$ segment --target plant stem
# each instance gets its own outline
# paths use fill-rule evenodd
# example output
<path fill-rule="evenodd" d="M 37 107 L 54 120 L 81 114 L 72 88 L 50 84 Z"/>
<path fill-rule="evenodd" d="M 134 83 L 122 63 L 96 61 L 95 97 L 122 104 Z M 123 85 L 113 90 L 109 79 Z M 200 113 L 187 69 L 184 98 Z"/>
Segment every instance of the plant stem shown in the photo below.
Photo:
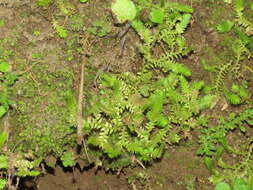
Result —
<path fill-rule="evenodd" d="M 79 90 L 78 103 L 77 120 L 77 144 L 80 145 L 82 144 L 83 136 L 83 130 L 82 132 L 83 126 L 83 120 L 82 115 L 83 107 L 82 109 L 83 103 L 83 93 L 84 77 L 84 61 L 81 65 L 81 70 L 80 83 Z"/>

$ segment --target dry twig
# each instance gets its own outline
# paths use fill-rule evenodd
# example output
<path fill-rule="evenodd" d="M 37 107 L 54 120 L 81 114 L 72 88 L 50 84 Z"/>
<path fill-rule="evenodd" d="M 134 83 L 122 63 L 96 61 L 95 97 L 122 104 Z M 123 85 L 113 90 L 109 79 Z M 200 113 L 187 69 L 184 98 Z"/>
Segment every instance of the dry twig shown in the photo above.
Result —
<path fill-rule="evenodd" d="M 78 102 L 77 119 L 77 144 L 80 145 L 82 144 L 83 136 L 83 130 L 82 132 L 83 124 L 83 120 L 82 115 L 83 107 L 82 109 L 83 103 L 83 93 L 84 77 L 84 61 L 81 65 L 81 71 L 80 82 L 79 91 Z"/>

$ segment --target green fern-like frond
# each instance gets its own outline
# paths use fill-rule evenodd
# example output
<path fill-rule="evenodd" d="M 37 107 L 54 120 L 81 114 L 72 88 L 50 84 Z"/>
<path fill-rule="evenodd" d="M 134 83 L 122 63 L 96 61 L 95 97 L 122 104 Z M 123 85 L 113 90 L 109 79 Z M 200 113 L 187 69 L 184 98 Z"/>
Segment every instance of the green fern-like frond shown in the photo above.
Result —
<path fill-rule="evenodd" d="M 227 143 L 226 136 L 228 132 L 233 130 L 236 128 L 241 128 L 241 127 L 246 125 L 249 120 L 250 122 L 253 118 L 253 109 L 247 109 L 237 114 L 233 112 L 231 113 L 227 119 L 222 118 L 221 117 L 218 125 L 212 127 L 204 128 L 201 132 L 200 138 L 199 140 L 200 146 L 197 152 L 200 155 L 210 156 L 214 154 L 217 149 L 216 147 L 219 145 L 224 146 L 226 146 L 223 148 L 229 148 Z"/>
<path fill-rule="evenodd" d="M 247 19 L 244 15 L 243 10 L 244 12 L 244 4 L 245 4 L 244 0 L 236 0 L 235 3 L 235 10 L 237 19 L 236 20 L 239 26 L 241 26 L 245 29 L 245 33 L 250 36 L 253 35 L 253 23 Z"/>
<path fill-rule="evenodd" d="M 244 10 L 244 0 L 236 0 L 235 3 L 235 8 L 236 12 L 240 12 Z"/>
<path fill-rule="evenodd" d="M 147 104 L 147 108 L 151 110 L 147 113 L 147 115 L 148 119 L 152 122 L 156 122 L 157 124 L 158 125 L 164 127 L 168 122 L 164 116 L 163 115 L 163 107 L 165 95 L 162 91 L 158 91 L 150 97 L 148 102 Z"/>
<path fill-rule="evenodd" d="M 180 81 L 181 91 L 182 93 L 187 95 L 190 94 L 191 91 L 189 87 L 189 84 L 185 77 L 181 76 L 180 77 Z"/>
<path fill-rule="evenodd" d="M 242 16 L 241 15 L 238 19 L 237 17 L 237 21 L 239 25 L 245 28 L 245 29 L 246 34 L 250 35 L 248 36 L 253 35 L 253 23 L 249 21 L 246 17 Z"/>
<path fill-rule="evenodd" d="M 151 44 L 153 42 L 153 38 L 151 34 L 149 29 L 145 27 L 145 25 L 139 20 L 135 20 L 133 21 L 132 21 L 131 25 L 140 36 L 141 38 L 145 43 L 147 45 Z"/>
<path fill-rule="evenodd" d="M 215 100 L 216 96 L 214 95 L 206 95 L 202 97 L 199 101 L 199 109 L 202 110 L 207 109 L 205 108 L 210 108 L 213 104 Z"/>
<path fill-rule="evenodd" d="M 220 92 L 223 89 L 224 83 L 226 76 L 230 69 L 232 64 L 230 63 L 232 62 L 225 64 L 219 67 L 219 71 L 216 77 L 214 88 L 214 89 L 216 92 Z"/>
<path fill-rule="evenodd" d="M 226 92 L 224 93 L 226 98 L 228 102 L 234 105 L 237 105 L 241 103 L 241 99 L 237 94 L 229 92 Z"/>
<path fill-rule="evenodd" d="M 193 8 L 187 5 L 182 4 L 173 2 L 170 2 L 166 3 L 165 7 L 167 8 L 174 9 L 180 12 L 189 13 L 193 13 Z"/>
<path fill-rule="evenodd" d="M 176 31 L 180 34 L 182 34 L 185 30 L 190 22 L 191 18 L 191 14 L 184 14 L 181 18 L 180 22 L 178 23 L 177 23 L 176 27 Z"/>

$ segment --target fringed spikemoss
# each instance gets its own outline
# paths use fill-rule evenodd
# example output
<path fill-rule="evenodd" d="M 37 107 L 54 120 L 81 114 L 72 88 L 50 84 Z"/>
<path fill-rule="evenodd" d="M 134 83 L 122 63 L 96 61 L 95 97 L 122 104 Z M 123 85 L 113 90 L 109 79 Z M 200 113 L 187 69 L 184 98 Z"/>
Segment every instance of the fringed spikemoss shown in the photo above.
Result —
<path fill-rule="evenodd" d="M 222 181 L 233 182 L 239 177 L 245 179 L 245 180 L 252 179 L 253 169 L 251 161 L 252 159 L 252 144 L 253 140 L 251 136 L 247 135 L 252 129 L 248 128 L 253 126 L 253 108 L 247 109 L 239 113 L 231 113 L 227 119 L 223 118 L 220 118 L 218 124 L 214 126 L 210 126 L 209 119 L 203 117 L 199 120 L 205 127 L 201 130 L 201 134 L 199 138 L 200 147 L 196 153 L 200 155 L 205 156 L 205 164 L 213 176 L 209 179 L 215 184 Z M 238 141 L 233 132 L 233 142 L 232 144 L 228 138 L 229 133 L 235 131 L 235 129 L 239 133 L 244 135 L 244 144 L 241 140 Z M 230 156 L 233 161 L 233 164 L 224 161 L 224 158 Z M 215 168 L 212 162 L 216 162 L 218 167 Z"/>
<path fill-rule="evenodd" d="M 120 77 L 115 75 L 103 74 L 101 81 L 100 92 L 97 96 L 93 96 L 90 102 L 88 113 L 89 117 L 85 121 L 85 133 L 87 136 L 87 142 L 89 149 L 97 154 L 106 168 L 116 169 L 127 166 L 137 160 L 145 163 L 161 157 L 165 149 L 166 144 L 177 143 L 184 137 L 180 135 L 190 130 L 196 126 L 196 119 L 201 111 L 211 105 L 214 97 L 207 95 L 203 96 L 200 94 L 205 84 L 201 81 L 189 84 L 185 76 L 171 72 L 164 77 L 157 80 L 152 77 L 148 79 L 145 74 L 137 76 L 129 73 L 123 73 Z"/>
<path fill-rule="evenodd" d="M 252 36 L 253 34 L 253 23 L 249 20 L 248 20 L 244 14 L 245 5 L 245 1 L 243 0 L 236 0 L 235 3 L 236 20 L 238 24 L 238 25 L 243 27 L 245 32 L 248 36 Z"/>
<path fill-rule="evenodd" d="M 223 94 L 227 100 L 229 104 L 236 105 L 241 104 L 245 102 L 245 100 L 249 100 L 250 94 L 247 90 L 248 89 L 248 85 L 243 74 L 243 67 L 245 60 L 248 60 L 251 56 L 250 50 L 247 47 L 247 43 L 243 42 L 243 40 L 238 38 L 234 42 L 232 48 L 234 55 L 231 61 L 218 67 L 213 87 L 214 91 L 214 93 L 219 94 Z M 232 78 L 232 84 L 227 84 L 226 81 L 230 77 L 231 80 Z"/>
<path fill-rule="evenodd" d="M 142 12 L 142 10 L 153 13 L 151 12 L 157 9 L 164 13 L 163 18 L 163 22 L 156 27 L 154 27 L 158 24 L 155 24 L 150 21 L 144 22 L 140 19 L 137 19 L 132 22 L 132 26 L 140 36 L 144 43 L 139 46 L 140 51 L 143 55 L 147 63 L 145 65 L 144 69 L 160 69 L 166 72 L 171 69 L 171 65 L 175 65 L 178 59 L 185 56 L 189 53 L 190 49 L 186 45 L 185 39 L 182 35 L 187 27 L 190 21 L 193 10 L 192 8 L 187 6 L 175 3 L 166 3 L 163 5 L 156 5 L 152 4 L 152 1 L 143 1 L 138 4 L 139 8 Z M 156 50 L 157 48 L 161 51 Z"/>
<path fill-rule="evenodd" d="M 253 41 L 252 34 L 253 36 L 252 29 L 252 23 L 246 19 L 243 12 L 245 8 L 244 1 L 242 0 L 236 0 L 234 4 L 234 8 L 236 16 L 236 24 L 231 32 L 234 36 L 232 37 L 235 38 L 230 44 L 233 55 L 227 61 L 227 63 L 217 66 L 217 72 L 213 88 L 215 93 L 220 94 L 224 94 L 227 100 L 230 104 L 236 105 L 244 103 L 246 99 L 240 96 L 236 93 L 234 93 L 232 88 L 237 85 L 241 86 L 237 91 L 241 94 L 247 94 L 247 97 L 251 97 L 250 96 L 249 92 L 245 92 L 247 85 L 245 86 L 245 74 L 242 72 L 245 71 L 245 66 L 248 60 L 252 59 L 252 47 Z M 226 83 L 227 79 L 232 79 L 232 82 Z M 244 82 L 240 82 L 243 80 Z"/>
<path fill-rule="evenodd" d="M 145 59 L 145 64 L 139 73 L 135 74 L 131 73 L 121 73 L 120 75 L 103 73 L 99 82 L 99 93 L 91 97 L 87 110 L 87 118 L 85 121 L 84 130 L 89 156 L 94 158 L 97 163 L 101 164 L 108 169 L 119 169 L 130 165 L 143 164 L 148 163 L 155 159 L 162 157 L 167 144 L 179 143 L 186 133 L 197 125 L 196 120 L 202 110 L 211 106 L 215 97 L 211 95 L 206 95 L 202 92 L 205 86 L 203 81 L 197 81 L 190 83 L 188 79 L 192 72 L 185 66 L 177 62 L 178 59 L 186 55 L 189 51 L 182 35 L 188 24 L 191 16 L 188 12 L 192 11 L 191 7 L 168 3 L 162 6 L 150 4 L 152 1 L 145 1 L 136 5 L 149 9 L 158 8 L 164 10 L 165 15 L 164 20 L 161 24 L 155 25 L 150 22 L 145 23 L 139 19 L 134 20 L 131 24 L 144 42 L 138 46 Z M 163 49 L 162 53 L 157 56 L 154 52 L 154 48 L 159 43 Z"/>

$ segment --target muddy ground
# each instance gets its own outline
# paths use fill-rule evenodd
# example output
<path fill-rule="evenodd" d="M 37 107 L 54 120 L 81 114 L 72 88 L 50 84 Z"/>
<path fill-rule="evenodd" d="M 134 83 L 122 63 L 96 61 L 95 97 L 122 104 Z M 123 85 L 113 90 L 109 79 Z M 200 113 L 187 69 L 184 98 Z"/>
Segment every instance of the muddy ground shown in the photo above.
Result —
<path fill-rule="evenodd" d="M 62 113 L 48 108 L 52 106 L 62 107 L 61 100 L 57 97 L 61 90 L 78 89 L 80 74 L 80 64 L 85 57 L 81 53 L 88 54 L 86 69 L 85 92 L 89 92 L 94 86 L 96 76 L 100 69 L 115 73 L 127 71 L 136 72 L 142 64 L 141 57 L 138 52 L 137 45 L 140 39 L 131 28 L 127 39 L 122 57 L 118 57 L 121 50 L 120 42 L 108 36 L 115 34 L 120 28 L 113 26 L 111 15 L 108 9 L 110 1 L 93 0 L 86 4 L 82 4 L 76 0 L 72 1 L 75 6 L 74 12 L 68 17 L 59 16 L 58 22 L 65 25 L 70 32 L 67 40 L 58 37 L 52 25 L 52 15 L 57 14 L 57 8 L 53 5 L 48 9 L 38 8 L 34 0 L 1 0 L 0 5 L 0 19 L 4 23 L 0 27 L 0 39 L 7 39 L 2 44 L 3 48 L 12 50 L 11 63 L 13 72 L 24 72 L 15 85 L 14 92 L 19 93 L 11 98 L 17 102 L 18 112 L 30 112 L 30 116 L 22 125 L 32 124 L 42 126 L 46 123 L 59 126 L 63 122 L 60 118 Z M 26 179 L 21 181 L 20 189 L 57 190 L 125 190 L 129 189 L 176 190 L 212 190 L 213 186 L 208 180 L 210 174 L 204 165 L 202 159 L 195 154 L 198 146 L 197 131 L 194 136 L 181 144 L 169 147 L 162 160 L 158 160 L 145 170 L 141 168 L 127 168 L 118 175 L 114 173 L 104 171 L 93 167 L 87 168 L 80 166 L 67 170 L 58 165 L 55 170 L 49 169 L 42 176 L 35 179 Z M 232 17 L 232 7 L 222 2 L 205 0 L 197 1 L 186 1 L 180 1 L 190 5 L 194 8 L 193 20 L 185 35 L 189 45 L 193 47 L 193 52 L 186 58 L 180 61 L 191 68 L 193 74 L 192 79 L 199 79 L 212 82 L 212 74 L 204 70 L 202 62 L 212 63 L 225 62 L 230 53 L 226 46 L 222 45 L 224 37 L 216 32 L 214 28 L 220 17 L 226 19 Z M 86 32 L 93 22 L 101 19 L 109 23 L 111 30 L 105 37 L 89 35 Z M 24 118 L 16 118 L 12 125 L 16 126 L 19 121 L 24 121 Z M 229 108 L 220 113 L 225 115 L 236 108 Z M 246 71 L 245 74 L 252 80 L 252 73 Z M 224 104 L 222 101 L 215 112 L 219 111 Z M 73 15 L 79 15 L 80 19 L 73 19 Z M 16 117 L 14 110 L 10 117 Z M 32 111 L 28 110 L 24 104 L 29 106 Z M 227 9 L 226 14 L 222 10 Z"/>

